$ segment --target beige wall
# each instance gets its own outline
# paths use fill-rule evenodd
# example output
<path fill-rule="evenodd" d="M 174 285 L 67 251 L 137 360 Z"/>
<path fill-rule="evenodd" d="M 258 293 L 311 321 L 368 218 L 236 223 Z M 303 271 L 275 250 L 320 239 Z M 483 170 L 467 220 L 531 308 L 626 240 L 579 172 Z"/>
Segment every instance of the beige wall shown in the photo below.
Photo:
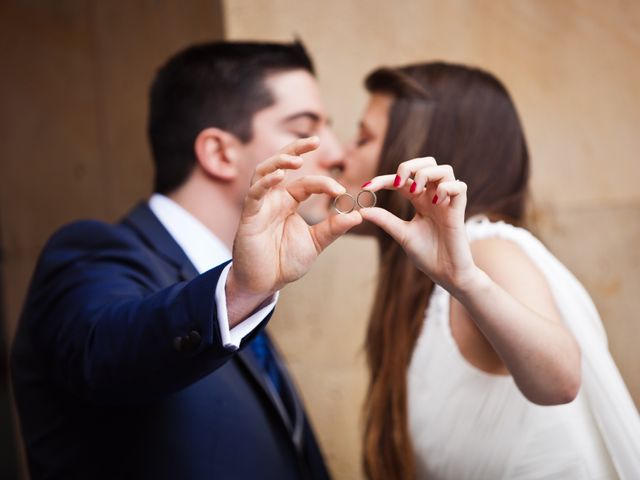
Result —
<path fill-rule="evenodd" d="M 609 334 L 611 349 L 636 400 L 640 404 L 640 325 L 637 312 L 640 287 L 640 163 L 636 156 L 640 148 L 640 2 L 467 0 L 441 1 L 327 0 L 323 2 L 226 0 L 225 17 L 227 37 L 287 40 L 299 33 L 316 59 L 321 87 L 339 135 L 348 139 L 366 99 L 360 80 L 373 66 L 439 59 L 469 63 L 489 69 L 503 79 L 511 91 L 520 110 L 528 135 L 533 161 L 533 193 L 542 238 L 588 287 L 602 315 Z M 286 289 L 271 328 L 284 350 L 302 390 L 336 478 L 359 478 L 359 411 L 365 390 L 366 376 L 361 348 L 376 272 L 375 246 L 369 241 L 345 238 L 332 247 L 305 279 Z"/>
<path fill-rule="evenodd" d="M 290 39 L 296 33 L 302 36 L 316 59 L 322 90 L 339 134 L 345 139 L 352 135 L 356 119 L 366 100 L 360 80 L 373 66 L 443 58 L 478 65 L 496 72 L 511 89 L 527 128 L 533 159 L 533 188 L 542 237 L 591 291 L 609 330 L 611 348 L 635 398 L 640 403 L 640 326 L 636 318 L 637 296 L 640 291 L 640 191 L 640 164 L 634 157 L 640 149 L 640 97 L 640 3 L 562 0 L 513 1 L 501 0 L 438 1 L 328 0 L 317 2 L 297 0 L 226 0 L 223 5 L 227 38 Z M 165 0 L 127 2 L 6 0 L 0 3 L 0 64 L 4 65 L 0 95 L 0 143 L 4 149 L 0 164 L 0 227 L 5 308 L 11 335 L 34 261 L 46 238 L 60 223 L 84 216 L 114 219 L 149 191 L 150 162 L 144 133 L 147 87 L 155 68 L 172 52 L 189 43 L 218 37 L 223 33 L 218 2 Z M 359 415 L 367 378 L 361 349 L 376 271 L 375 245 L 369 240 L 345 238 L 329 249 L 306 278 L 285 290 L 272 327 L 301 387 L 333 471 L 338 479 L 359 478 Z"/>

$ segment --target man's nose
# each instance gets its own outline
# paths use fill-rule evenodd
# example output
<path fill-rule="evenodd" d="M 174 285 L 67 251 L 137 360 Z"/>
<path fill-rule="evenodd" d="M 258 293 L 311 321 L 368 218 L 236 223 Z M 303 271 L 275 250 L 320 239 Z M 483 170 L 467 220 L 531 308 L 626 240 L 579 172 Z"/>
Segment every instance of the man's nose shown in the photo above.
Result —
<path fill-rule="evenodd" d="M 333 132 L 334 131 L 329 131 L 321 138 L 321 148 L 323 149 L 322 162 L 324 167 L 332 171 L 337 171 L 341 172 L 344 168 L 345 160 L 345 151 Z"/>

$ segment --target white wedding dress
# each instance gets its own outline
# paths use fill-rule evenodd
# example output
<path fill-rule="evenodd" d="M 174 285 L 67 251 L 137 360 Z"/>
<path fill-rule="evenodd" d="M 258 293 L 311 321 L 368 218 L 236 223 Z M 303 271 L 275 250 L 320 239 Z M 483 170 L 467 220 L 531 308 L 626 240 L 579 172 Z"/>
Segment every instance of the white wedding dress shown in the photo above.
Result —
<path fill-rule="evenodd" d="M 591 299 L 578 281 L 538 240 L 525 230 L 500 222 L 494 223 L 485 218 L 476 218 L 466 222 L 469 241 L 489 237 L 501 237 L 517 243 L 540 269 L 549 283 L 564 322 L 576 338 L 582 350 L 582 387 L 576 399 L 569 404 L 557 406 L 538 406 L 525 399 L 510 376 L 488 374 L 471 365 L 461 354 L 451 333 L 449 322 L 450 294 L 438 286 L 434 288 L 426 313 L 425 325 L 417 342 L 408 373 L 408 395 L 409 423 L 419 479 L 469 480 L 474 479 L 640 479 L 640 418 L 608 350 L 605 332 Z"/>

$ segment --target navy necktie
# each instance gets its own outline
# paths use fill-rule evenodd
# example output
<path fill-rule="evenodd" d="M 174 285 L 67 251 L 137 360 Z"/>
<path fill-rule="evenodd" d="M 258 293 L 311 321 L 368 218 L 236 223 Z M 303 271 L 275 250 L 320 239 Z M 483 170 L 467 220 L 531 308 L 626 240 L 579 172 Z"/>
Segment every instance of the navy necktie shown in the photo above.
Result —
<path fill-rule="evenodd" d="M 254 338 L 249 345 L 262 369 L 272 383 L 281 398 L 283 397 L 282 386 L 282 377 L 277 365 L 276 360 L 270 347 L 265 333 L 261 330 Z"/>

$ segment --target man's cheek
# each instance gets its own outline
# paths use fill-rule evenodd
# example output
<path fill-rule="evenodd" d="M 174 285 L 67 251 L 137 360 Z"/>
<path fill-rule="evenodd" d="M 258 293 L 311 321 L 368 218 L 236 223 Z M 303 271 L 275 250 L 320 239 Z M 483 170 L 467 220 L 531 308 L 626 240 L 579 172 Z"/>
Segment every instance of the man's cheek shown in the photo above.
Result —
<path fill-rule="evenodd" d="M 326 169 L 321 167 L 319 159 L 317 155 L 311 154 L 303 155 L 304 162 L 300 170 L 305 172 L 305 174 L 310 175 L 327 175 L 330 173 Z"/>

